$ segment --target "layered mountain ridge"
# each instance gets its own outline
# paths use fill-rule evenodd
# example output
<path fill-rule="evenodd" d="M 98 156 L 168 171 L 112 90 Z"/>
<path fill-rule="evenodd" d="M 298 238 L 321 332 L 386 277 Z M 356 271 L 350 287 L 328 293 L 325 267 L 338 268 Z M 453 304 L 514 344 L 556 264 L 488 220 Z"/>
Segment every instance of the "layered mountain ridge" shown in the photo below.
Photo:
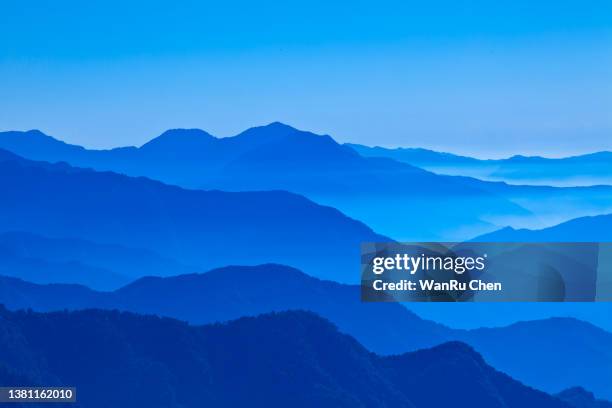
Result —
<path fill-rule="evenodd" d="M 263 407 L 292 405 L 298 407 L 403 407 L 446 406 L 459 400 L 472 407 L 505 408 L 536 406 L 544 408 L 569 408 L 560 399 L 525 386 L 491 367 L 472 349 L 462 343 L 448 343 L 429 350 L 383 358 L 369 352 L 353 339 L 338 332 L 333 325 L 313 314 L 305 312 L 288 312 L 241 319 L 222 325 L 194 327 L 174 320 L 109 311 L 61 312 L 46 314 L 0 310 L 0 381 L 7 386 L 26 378 L 29 384 L 61 385 L 70 384 L 78 388 L 77 406 L 98 407 L 121 407 L 144 406 L 153 407 L 240 406 Z"/>
<path fill-rule="evenodd" d="M 293 310 L 305 310 L 313 312 L 333 322 L 341 331 L 354 337 L 368 349 L 380 354 L 396 354 L 434 346 L 447 341 L 460 341 L 470 344 L 498 369 L 525 383 L 548 392 L 557 392 L 570 387 L 579 385 L 596 392 L 599 397 L 611 398 L 609 380 L 612 376 L 612 334 L 587 323 L 569 318 L 557 318 L 523 322 L 504 327 L 469 330 L 457 330 L 420 318 L 401 304 L 393 303 L 361 303 L 359 286 L 345 285 L 310 277 L 295 269 L 279 265 L 262 265 L 254 267 L 227 267 L 200 274 L 191 274 L 165 278 L 155 277 L 142 278 L 113 292 L 97 292 L 78 285 L 37 285 L 7 277 L 0 278 L 0 302 L 11 309 L 30 308 L 39 311 L 75 310 L 93 308 L 112 309 L 177 318 L 195 324 L 207 324 L 266 313 Z"/>
<path fill-rule="evenodd" d="M 341 281 L 358 281 L 359 243 L 389 240 L 361 223 L 345 216 L 336 209 L 319 205 L 299 195 L 281 191 L 257 192 L 233 192 L 189 190 L 144 178 L 134 178 L 110 172 L 101 172 L 73 167 L 64 163 L 52 164 L 16 158 L 11 153 L 0 153 L 0 232 L 25 231 L 50 238 L 84 239 L 99 244 L 112 244 L 149 250 L 187 265 L 197 265 L 203 269 L 230 264 L 254 264 L 272 262 L 294 265 L 315 275 Z"/>
<path fill-rule="evenodd" d="M 493 181 L 504 181 L 516 184 L 528 184 L 566 186 L 606 184 L 612 184 L 612 152 L 604 151 L 558 158 L 549 158 L 538 156 L 515 155 L 504 159 L 480 159 L 442 152 L 419 148 L 386 148 L 378 146 L 372 147 L 356 144 L 345 144 L 362 155 L 368 157 L 385 157 L 443 174 L 470 176 Z"/>
<path fill-rule="evenodd" d="M 350 148 L 337 143 L 330 136 L 301 131 L 280 123 L 248 129 L 235 137 L 216 138 L 203 131 L 191 129 L 177 129 L 169 131 L 138 148 L 133 147 L 108 150 L 89 150 L 65 144 L 50 137 L 41 142 L 37 131 L 34 138 L 30 132 L 0 132 L 0 146 L 28 159 L 55 162 L 64 161 L 74 166 L 89 167 L 103 171 L 109 170 L 133 176 L 143 176 L 188 188 L 218 189 L 228 191 L 285 190 L 303 195 L 319 203 L 335 207 L 352 217 L 361 220 L 377 231 L 397 239 L 442 239 L 444 234 L 457 238 L 455 231 L 467 237 L 465 230 L 484 231 L 493 230 L 486 219 L 488 215 L 509 216 L 527 216 L 529 212 L 497 194 L 488 192 L 475 183 L 467 183 L 460 179 L 440 176 L 394 160 L 363 157 Z M 402 216 L 406 212 L 423 216 L 409 218 Z"/>

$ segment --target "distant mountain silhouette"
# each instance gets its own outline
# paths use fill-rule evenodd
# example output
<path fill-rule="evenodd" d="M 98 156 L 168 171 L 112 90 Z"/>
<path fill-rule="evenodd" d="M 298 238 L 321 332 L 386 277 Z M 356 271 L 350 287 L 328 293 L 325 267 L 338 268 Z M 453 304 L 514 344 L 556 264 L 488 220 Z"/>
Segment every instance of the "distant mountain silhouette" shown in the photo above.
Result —
<path fill-rule="evenodd" d="M 494 366 L 525 383 L 550 392 L 556 392 L 578 384 L 591 389 L 601 397 L 612 398 L 608 380 L 612 375 L 612 334 L 586 323 L 571 319 L 551 319 L 526 322 L 500 328 L 469 330 L 455 330 L 420 318 L 398 303 L 360 303 L 359 286 L 350 286 L 312 278 L 292 268 L 278 265 L 264 265 L 255 267 L 227 267 L 204 273 L 165 278 L 151 277 L 142 278 L 112 293 L 95 292 L 81 286 L 55 285 L 40 286 L 11 278 L 0 278 L 0 302 L 11 309 L 30 308 L 40 311 L 93 308 L 117 309 L 176 318 L 196 324 L 203 324 L 234 319 L 244 316 L 291 310 L 306 310 L 314 312 L 331 321 L 342 331 L 354 337 L 368 349 L 381 354 L 395 354 L 436 345 L 448 340 L 459 340 L 474 346 Z"/>
<path fill-rule="evenodd" d="M 462 343 L 448 343 L 429 350 L 383 358 L 369 352 L 349 336 L 341 334 L 326 320 L 308 312 L 288 312 L 241 319 L 227 324 L 195 327 L 174 320 L 108 311 L 61 312 L 48 314 L 21 312 L 15 313 L 0 309 L 0 368 L 0 383 L 12 386 L 17 376 L 29 379 L 28 384 L 77 386 L 77 407 L 203 407 L 287 407 L 413 407 L 462 405 L 478 408 L 521 408 L 525 407 L 568 408 L 561 400 L 525 386 L 492 368 L 472 349 Z"/>
<path fill-rule="evenodd" d="M 590 392 L 581 387 L 573 387 L 556 394 L 556 397 L 562 400 L 574 408 L 612 408 L 612 402 L 598 399 Z"/>
<path fill-rule="evenodd" d="M 37 283 L 77 283 L 101 290 L 113 289 L 129 282 L 129 278 L 105 269 L 96 267 L 78 262 L 72 261 L 60 262 L 62 261 L 52 262 L 39 258 L 22 257 L 5 248 L 0 245 L 0 274 L 28 280 Z"/>
<path fill-rule="evenodd" d="M 141 148 L 142 151 L 149 153 L 154 153 L 160 156 L 167 155 L 174 155 L 177 157 L 183 157 L 193 155 L 197 159 L 203 150 L 205 151 L 216 142 L 216 138 L 203 130 L 197 129 L 173 129 L 165 132 L 158 137 L 144 144 Z"/>
<path fill-rule="evenodd" d="M 345 143 L 344 145 L 351 148 L 364 157 L 378 157 L 389 158 L 419 167 L 424 168 L 440 166 L 461 165 L 476 165 L 482 161 L 475 158 L 430 150 L 422 148 L 386 148 L 378 146 L 371 147 L 359 144 Z"/>
<path fill-rule="evenodd" d="M 87 154 L 87 150 L 80 146 L 71 145 L 51 137 L 38 130 L 32 130 L 25 132 L 15 131 L 1 132 L 1 148 L 25 157 L 35 160 L 51 161 L 50 159 L 56 155 L 67 158 L 63 161 L 70 161 L 74 158 Z"/>
<path fill-rule="evenodd" d="M 176 129 L 170 130 L 140 147 L 129 147 L 106 150 L 89 150 L 66 144 L 36 131 L 22 132 L 0 132 L 0 148 L 4 147 L 27 158 L 53 162 L 64 161 L 76 166 L 115 171 L 134 176 L 143 176 L 189 188 L 218 189 L 228 191 L 285 190 L 301 194 L 319 203 L 332 206 L 365 223 L 379 232 L 399 240 L 410 241 L 463 240 L 495 229 L 511 220 L 524 220 L 523 225 L 542 225 L 542 219 L 563 220 L 591 214 L 612 211 L 612 187 L 576 188 L 524 187 L 483 181 L 471 178 L 438 175 L 399 161 L 399 156 L 373 157 L 362 149 L 358 155 L 354 145 L 339 145 L 328 135 L 317 135 L 276 122 L 265 126 L 251 128 L 234 137 L 217 138 L 199 129 Z M 414 163 L 443 174 L 454 174 L 498 179 L 488 175 L 499 167 L 483 172 L 479 166 L 484 163 L 488 166 L 494 162 L 418 149 L 402 149 L 399 153 L 420 157 L 423 162 Z M 439 161 L 450 167 L 462 166 L 461 171 L 449 172 L 423 165 L 428 161 Z M 527 159 L 516 157 L 508 160 L 522 167 Z M 605 161 L 606 154 L 592 155 Z M 475 164 L 476 172 L 465 171 Z M 558 209 L 559 201 L 565 204 Z"/>
<path fill-rule="evenodd" d="M 133 178 L 109 172 L 100 172 L 72 167 L 64 163 L 54 164 L 12 158 L 10 153 L 1 153 L 0 158 L 0 232 L 26 231 L 52 238 L 71 237 L 101 243 L 148 249 L 187 265 L 198 265 L 207 269 L 232 263 L 251 264 L 274 262 L 294 265 L 314 275 L 341 281 L 357 281 L 359 277 L 359 246 L 361 242 L 384 241 L 389 239 L 375 233 L 365 225 L 347 217 L 335 209 L 318 205 L 303 197 L 282 191 L 233 193 L 217 191 L 187 190 L 144 178 Z"/>
<path fill-rule="evenodd" d="M 455 338 L 467 342 L 482 353 L 490 364 L 527 384 L 533 385 L 548 392 L 558 392 L 573 385 L 581 385 L 595 392 L 599 397 L 612 398 L 612 391 L 610 387 L 612 375 L 612 334 L 588 323 L 570 318 L 549 318 L 549 319 L 521 322 L 506 327 L 471 330 Z"/>
<path fill-rule="evenodd" d="M 93 308 L 116 309 L 122 309 L 111 292 L 101 292 L 90 289 L 82 285 L 57 283 L 53 284 L 36 284 L 17 278 L 12 277 L 0 276 L 0 303 L 11 309 L 29 309 L 39 311 L 73 310 Z"/>
<path fill-rule="evenodd" d="M 49 238 L 34 234 L 21 232 L 0 233 L 0 274 L 24 279 L 36 283 L 70 283 L 81 284 L 99 290 L 112 290 L 124 285 L 136 278 L 148 275 L 164 276 L 182 274 L 197 270 L 197 268 L 186 266 L 148 250 L 128 248 L 116 245 L 103 245 L 81 239 L 57 238 Z"/>
<path fill-rule="evenodd" d="M 454 406 L 477 407 L 492 407 L 496 406 L 519 407 L 522 403 L 526 407 L 542 407 L 561 402 L 550 400 L 547 395 L 511 380 L 506 374 L 493 370 L 478 353 L 463 343 L 453 342 L 440 345 L 431 349 L 384 358 L 385 367 L 390 369 L 392 381 L 404 389 L 410 390 L 414 404 L 418 407 L 445 407 Z M 479 384 L 477 394 L 471 391 L 476 378 Z M 417 368 L 419 375 L 414 375 Z M 417 389 L 421 392 L 411 391 Z"/>
<path fill-rule="evenodd" d="M 132 147 L 98 151 L 68 145 L 50 137 L 41 142 L 41 135 L 37 131 L 0 133 L 0 148 L 4 147 L 26 158 L 53 162 L 64 161 L 76 166 L 115 171 L 134 176 L 143 176 L 189 188 L 218 189 L 228 191 L 285 190 L 304 195 L 317 202 L 337 208 L 350 216 L 365 222 L 374 229 L 397 239 L 426 240 L 464 238 L 494 229 L 486 219 L 490 216 L 528 216 L 529 212 L 497 194 L 487 192 L 474 183 L 467 183 L 462 179 L 439 176 L 406 164 L 389 159 L 364 158 L 349 147 L 338 144 L 330 136 L 301 131 L 277 122 L 268 125 L 249 129 L 234 137 L 216 138 L 203 131 L 195 129 L 177 129 L 168 131 L 138 148 Z M 420 215 L 407 217 L 403 214 Z"/>
<path fill-rule="evenodd" d="M 474 239 L 475 241 L 488 242 L 612 242 L 612 214 L 607 215 L 591 216 L 574 219 L 555 226 L 538 230 L 520 229 L 515 229 L 511 227 L 507 227 L 491 233 L 482 235 Z"/>
<path fill-rule="evenodd" d="M 389 158 L 442 174 L 469 176 L 495 181 L 504 181 L 512 183 L 567 186 L 578 185 L 612 184 L 612 152 L 606 151 L 561 158 L 550 158 L 517 155 L 506 159 L 479 159 L 417 148 L 394 148 L 372 147 L 356 144 L 346 144 L 364 157 L 380 157 Z"/>

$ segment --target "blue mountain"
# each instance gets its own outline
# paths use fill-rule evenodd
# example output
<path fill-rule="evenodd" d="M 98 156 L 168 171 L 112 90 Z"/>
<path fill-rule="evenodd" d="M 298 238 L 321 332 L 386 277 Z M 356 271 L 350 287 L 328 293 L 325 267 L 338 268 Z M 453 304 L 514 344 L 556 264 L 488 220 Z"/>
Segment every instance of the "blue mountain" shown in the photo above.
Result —
<path fill-rule="evenodd" d="M 280 123 L 273 124 L 249 129 L 233 137 L 218 138 L 198 129 L 178 129 L 170 130 L 140 147 L 130 147 L 107 150 L 89 150 L 66 144 L 36 131 L 0 133 L 0 146 L 28 158 L 53 162 L 64 161 L 76 166 L 113 171 L 134 176 L 143 176 L 188 188 L 218 189 L 228 191 L 285 190 L 303 195 L 317 202 L 337 208 L 352 217 L 361 220 L 377 231 L 403 241 L 462 240 L 495 230 L 498 225 L 519 221 L 524 225 L 540 226 L 552 219 L 563 220 L 595 213 L 612 212 L 612 187 L 570 188 L 530 187 L 480 181 L 472 178 L 437 175 L 387 157 L 365 157 L 349 146 L 336 143 L 330 136 L 301 131 Z M 412 153 L 427 160 L 442 160 L 453 164 L 474 163 L 475 159 L 418 150 Z M 459 172 L 454 174 L 478 176 L 482 173 Z"/>
<path fill-rule="evenodd" d="M 36 160 L 47 160 L 54 156 L 59 156 L 66 157 L 66 161 L 70 161 L 82 155 L 87 154 L 87 150 L 82 147 L 65 143 L 49 136 L 38 130 L 31 130 L 26 132 L 12 131 L 2 132 L 2 149 L 8 150 L 17 154 L 30 157 Z"/>
<path fill-rule="evenodd" d="M 482 353 L 488 362 L 508 374 L 548 392 L 559 392 L 572 384 L 581 385 L 595 392 L 600 397 L 612 399 L 610 384 L 612 374 L 612 334 L 588 323 L 570 318 L 551 318 L 549 319 L 515 323 L 509 326 L 497 328 L 484 328 L 468 331 L 463 336 L 459 334 L 456 338 L 467 342 Z"/>
<path fill-rule="evenodd" d="M 27 384 L 61 385 L 70 384 L 78 388 L 77 406 L 96 407 L 202 407 L 287 407 L 402 407 L 449 406 L 460 402 L 464 406 L 490 408 L 569 408 L 560 399 L 525 386 L 489 366 L 477 352 L 462 343 L 447 343 L 431 349 L 390 357 L 381 357 L 368 351 L 352 338 L 339 332 L 330 322 L 308 312 L 287 312 L 240 319 L 226 324 L 196 327 L 174 320 L 109 311 L 62 312 L 46 314 L 27 312 L 10 312 L 0 308 L 0 382 L 9 386 L 25 380 Z"/>
<path fill-rule="evenodd" d="M 477 303 L 463 305 L 463 323 L 475 320 L 477 325 L 500 325 L 528 318 L 554 316 L 571 316 L 586 320 L 607 330 L 612 330 L 612 321 L 610 317 L 612 310 L 612 304 L 605 302 L 590 303 L 585 301 L 575 303 L 547 303 L 481 304 Z M 472 241 L 488 242 L 612 242 L 612 215 L 580 217 L 555 226 L 538 230 L 518 229 L 507 227 L 494 232 L 476 237 Z M 447 305 L 438 304 L 428 310 L 419 305 L 414 309 L 419 313 L 424 311 L 428 318 L 450 324 L 450 318 L 457 314 Z"/>
<path fill-rule="evenodd" d="M 556 394 L 555 396 L 575 408 L 612 408 L 612 402 L 607 401 L 596 398 L 593 393 L 588 391 L 581 387 L 573 387 Z"/>
<path fill-rule="evenodd" d="M 347 217 L 335 209 L 318 205 L 298 195 L 280 191 L 262 192 L 232 192 L 188 190 L 144 178 L 134 178 L 109 172 L 100 172 L 72 167 L 64 163 L 53 164 L 30 161 L 0 150 L 0 232 L 25 231 L 52 238 L 78 238 L 101 244 L 115 244 L 149 250 L 187 265 L 196 265 L 206 268 L 230 264 L 252 264 L 275 262 L 294 265 L 314 275 L 342 281 L 358 281 L 360 242 L 384 241 L 388 240 L 361 223 Z"/>
<path fill-rule="evenodd" d="M 8 276 L 16 277 L 38 283 L 76 283 L 90 286 L 90 287 L 102 290 L 114 289 L 129 282 L 129 278 L 109 270 L 73 261 L 61 262 L 63 261 L 48 261 L 43 259 L 24 256 L 20 256 L 12 251 L 5 248 L 0 245 L 0 274 Z"/>
<path fill-rule="evenodd" d="M 507 227 L 491 233 L 482 235 L 474 239 L 475 241 L 488 242 L 612 242 L 612 214 L 607 215 L 590 216 L 573 219 L 555 226 L 537 230 L 521 229 L 515 229 L 511 227 Z"/>
<path fill-rule="evenodd" d="M 612 152 L 605 151 L 561 158 L 547 158 L 536 156 L 526 156 L 518 155 L 503 159 L 486 159 L 486 160 L 417 148 L 394 148 L 372 147 L 356 144 L 345 144 L 365 157 L 376 157 L 389 158 L 442 174 L 470 176 L 493 181 L 505 181 L 510 183 L 569 186 L 578 185 L 612 184 Z"/>
<path fill-rule="evenodd" d="M 365 304 L 360 301 L 359 287 L 313 278 L 291 267 L 269 264 L 255 267 L 225 267 L 202 274 L 190 274 L 167 278 L 155 277 L 144 277 L 112 292 L 98 292 L 79 285 L 39 285 L 9 277 L 0 277 L 0 303 L 12 309 L 30 308 L 40 311 L 95 308 L 117 309 L 176 318 L 195 324 L 203 324 L 236 319 L 243 316 L 287 310 L 310 310 L 334 322 L 341 330 L 354 336 L 369 349 L 384 354 L 403 352 L 437 344 L 449 338 L 451 332 L 447 327 L 421 319 L 401 305 L 393 303 L 379 303 Z"/>
<path fill-rule="evenodd" d="M 344 145 L 351 148 L 364 157 L 375 157 L 390 158 L 397 161 L 407 163 L 422 168 L 435 168 L 445 166 L 477 166 L 483 161 L 475 158 L 421 148 L 386 148 L 378 146 L 371 147 L 359 144 L 345 143 Z"/>
<path fill-rule="evenodd" d="M 398 239 L 427 240 L 460 238 L 495 229 L 485 218 L 489 216 L 528 216 L 529 212 L 497 194 L 485 191 L 476 184 L 456 178 L 440 176 L 394 160 L 363 157 L 350 148 L 336 143 L 330 136 L 301 131 L 280 123 L 248 129 L 235 137 L 216 138 L 201 130 L 189 129 L 170 130 L 138 148 L 132 147 L 101 151 L 87 150 L 77 146 L 71 146 L 49 137 L 43 143 L 39 143 L 40 135 L 37 131 L 0 133 L 0 145 L 26 158 L 54 162 L 64 161 L 76 166 L 89 167 L 99 170 L 109 170 L 134 176 L 144 176 L 188 188 L 218 189 L 228 191 L 285 190 L 304 195 L 320 203 L 337 208 L 350 216 L 365 222 L 374 229 Z M 404 214 L 419 215 L 409 217 Z"/>
<path fill-rule="evenodd" d="M 11 309 L 30 308 L 39 311 L 71 310 L 92 308 L 113 309 L 177 318 L 195 324 L 206 324 L 236 319 L 240 317 L 292 310 L 307 310 L 322 316 L 338 326 L 339 330 L 354 337 L 369 350 L 385 355 L 396 354 L 437 345 L 446 341 L 460 340 L 474 347 L 495 367 L 524 383 L 549 392 L 558 392 L 566 388 L 579 385 L 596 392 L 599 397 L 612 398 L 608 382 L 612 375 L 612 334 L 587 323 L 567 318 L 558 318 L 524 322 L 498 328 L 470 330 L 457 330 L 420 318 L 402 305 L 395 303 L 361 303 L 359 287 L 314 279 L 292 268 L 278 265 L 263 265 L 255 267 L 227 267 L 200 274 L 192 274 L 168 278 L 152 277 L 143 278 L 110 293 L 98 292 L 77 285 L 37 285 L 12 278 L 0 278 L 0 302 Z"/>
<path fill-rule="evenodd" d="M 534 181 L 540 184 L 544 183 L 564 185 L 579 185 L 612 184 L 612 151 L 602 151 L 588 154 L 555 159 L 539 157 L 514 156 L 504 160 L 499 161 L 499 167 L 491 173 L 492 178 L 524 182 Z"/>
<path fill-rule="evenodd" d="M 115 289 L 137 278 L 147 275 L 165 276 L 193 272 L 199 268 L 186 266 L 169 258 L 165 258 L 150 250 L 130 248 L 111 244 L 100 244 L 82 239 L 68 238 L 51 238 L 24 232 L 0 232 L 0 274 L 20 278 L 37 283 L 71 283 L 80 284 L 101 290 Z"/>

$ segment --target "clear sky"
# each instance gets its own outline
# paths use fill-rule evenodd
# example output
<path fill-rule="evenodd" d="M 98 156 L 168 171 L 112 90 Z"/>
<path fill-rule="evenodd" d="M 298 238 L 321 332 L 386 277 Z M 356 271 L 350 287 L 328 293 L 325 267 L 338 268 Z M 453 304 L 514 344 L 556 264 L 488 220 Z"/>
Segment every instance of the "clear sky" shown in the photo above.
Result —
<path fill-rule="evenodd" d="M 219 136 L 232 135 L 248 127 L 276 121 L 334 136 L 337 140 L 388 146 L 416 146 L 489 157 L 505 156 L 517 153 L 554 156 L 612 148 L 612 2 L 608 0 L 484 0 L 272 1 L 16 1 L 0 0 L 0 130 L 37 128 L 66 141 L 92 147 L 140 144 L 171 127 L 199 127 Z"/>

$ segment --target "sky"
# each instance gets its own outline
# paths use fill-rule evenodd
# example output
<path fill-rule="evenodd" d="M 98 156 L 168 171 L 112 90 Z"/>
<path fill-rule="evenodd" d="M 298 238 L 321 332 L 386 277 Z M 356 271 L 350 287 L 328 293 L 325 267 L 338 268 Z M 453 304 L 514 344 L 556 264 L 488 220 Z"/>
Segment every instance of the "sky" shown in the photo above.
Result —
<path fill-rule="evenodd" d="M 24 130 L 37 128 L 60 139 L 93 148 L 139 145 L 170 128 L 202 128 L 218 136 L 229 136 L 253 126 L 280 120 L 298 128 L 332 135 L 337 141 L 386 146 L 422 147 L 482 157 L 503 157 L 515 154 L 536 154 L 553 157 L 612 149 L 612 3 L 608 0 L 485 0 L 271 1 L 76 1 L 0 1 L 0 130 Z"/>

